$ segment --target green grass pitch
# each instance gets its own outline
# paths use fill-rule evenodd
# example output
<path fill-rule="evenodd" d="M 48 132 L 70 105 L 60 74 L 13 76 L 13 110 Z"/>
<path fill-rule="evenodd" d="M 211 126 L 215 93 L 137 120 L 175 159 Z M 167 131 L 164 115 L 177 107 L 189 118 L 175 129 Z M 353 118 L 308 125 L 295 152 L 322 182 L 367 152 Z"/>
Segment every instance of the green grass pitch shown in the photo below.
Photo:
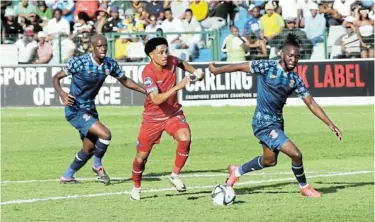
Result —
<path fill-rule="evenodd" d="M 326 112 L 343 132 L 343 141 L 339 142 L 333 133 L 305 107 L 285 107 L 284 114 L 287 134 L 302 151 L 308 181 L 324 195 L 321 199 L 309 199 L 301 196 L 292 172 L 290 160 L 284 155 L 280 154 L 277 166 L 243 176 L 240 180 L 241 184 L 235 187 L 237 198 L 233 205 L 225 207 L 216 206 L 211 203 L 210 194 L 214 186 L 225 181 L 227 166 L 232 163 L 241 164 L 261 154 L 261 148 L 252 132 L 250 121 L 255 107 L 185 107 L 184 111 L 192 130 L 192 146 L 190 156 L 182 174 L 189 191 L 181 194 L 172 189 L 166 177 L 173 168 L 176 144 L 167 134 L 163 135 L 160 145 L 155 146 L 147 164 L 142 189 L 142 200 L 138 202 L 130 201 L 128 193 L 132 186 L 130 179 L 136 140 L 141 120 L 142 107 L 98 107 L 101 120 L 112 132 L 112 141 L 104 160 L 107 173 L 115 179 L 111 185 L 106 186 L 96 181 L 90 167 L 91 161 L 75 175 L 83 180 L 77 185 L 60 185 L 57 181 L 81 146 L 78 132 L 64 119 L 63 108 L 1 109 L 1 172 L 2 176 L 1 193 L 1 221 L 262 221 L 373 221 L 374 205 L 374 111 L 372 106 L 325 107 Z"/>

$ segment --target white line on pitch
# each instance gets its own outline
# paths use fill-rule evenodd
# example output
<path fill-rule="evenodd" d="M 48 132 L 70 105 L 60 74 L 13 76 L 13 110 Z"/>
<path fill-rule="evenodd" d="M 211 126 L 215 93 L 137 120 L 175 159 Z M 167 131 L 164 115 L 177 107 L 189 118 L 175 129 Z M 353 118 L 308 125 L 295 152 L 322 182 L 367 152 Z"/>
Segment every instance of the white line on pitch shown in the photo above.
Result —
<path fill-rule="evenodd" d="M 41 180 L 18 180 L 0 181 L 0 184 L 8 184 L 27 183 L 35 183 L 52 182 L 56 182 L 60 180 L 58 179 L 43 179 Z M 206 177 L 217 177 L 226 176 L 229 174 L 225 173 L 214 173 L 208 174 L 210 173 L 200 174 L 183 174 L 183 173 L 179 175 L 181 178 L 185 178 Z M 284 171 L 286 172 L 281 172 L 269 173 L 265 172 L 255 173 L 251 173 L 244 175 L 247 176 L 252 176 L 273 175 L 291 175 L 293 171 Z M 167 178 L 170 176 L 168 175 L 165 175 L 161 176 L 144 176 L 141 178 L 148 179 L 160 179 Z M 95 181 L 98 179 L 94 178 L 75 178 L 79 181 Z M 132 178 L 126 177 L 111 177 L 112 180 L 128 180 Z M 313 174 L 317 172 L 310 172 L 306 171 L 306 174 Z M 340 172 L 328 172 L 331 173 L 342 173 Z"/>
<path fill-rule="evenodd" d="M 21 200 L 13 200 L 2 202 L 1 201 L 0 205 L 23 204 L 28 203 L 32 203 L 44 201 L 56 200 L 73 199 L 85 198 L 105 196 L 121 195 L 126 194 L 131 194 L 127 191 L 122 191 L 120 192 L 111 192 L 91 194 L 80 194 L 64 196 L 60 196 L 41 198 L 37 198 Z M 330 177 L 339 176 L 354 175 L 374 173 L 374 171 L 355 171 L 351 172 L 344 172 L 333 174 L 327 174 L 308 176 L 309 179 L 313 178 Z M 292 181 L 296 179 L 293 177 L 289 178 L 285 178 L 254 181 L 250 181 L 237 183 L 237 186 L 252 184 L 260 184 L 274 182 Z M 173 188 L 164 188 L 162 189 L 151 189 L 143 190 L 142 193 L 157 193 L 176 190 Z M 188 190 L 212 188 L 216 185 L 207 185 L 205 186 L 196 186 L 188 187 Z"/>

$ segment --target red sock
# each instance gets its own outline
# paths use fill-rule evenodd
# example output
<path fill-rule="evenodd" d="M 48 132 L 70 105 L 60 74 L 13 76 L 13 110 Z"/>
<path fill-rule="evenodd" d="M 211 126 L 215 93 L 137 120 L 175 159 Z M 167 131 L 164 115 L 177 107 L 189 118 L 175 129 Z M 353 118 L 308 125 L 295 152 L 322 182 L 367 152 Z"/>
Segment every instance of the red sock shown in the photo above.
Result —
<path fill-rule="evenodd" d="M 132 175 L 133 183 L 134 187 L 139 188 L 141 185 L 141 180 L 143 172 L 145 167 L 145 163 L 144 162 L 140 163 L 138 161 L 134 160 L 133 163 Z"/>
<path fill-rule="evenodd" d="M 184 166 L 189 154 L 190 146 L 191 141 L 189 140 L 187 141 L 180 141 L 178 142 L 178 146 L 176 152 L 175 166 L 172 172 L 178 175 L 183 167 Z"/>

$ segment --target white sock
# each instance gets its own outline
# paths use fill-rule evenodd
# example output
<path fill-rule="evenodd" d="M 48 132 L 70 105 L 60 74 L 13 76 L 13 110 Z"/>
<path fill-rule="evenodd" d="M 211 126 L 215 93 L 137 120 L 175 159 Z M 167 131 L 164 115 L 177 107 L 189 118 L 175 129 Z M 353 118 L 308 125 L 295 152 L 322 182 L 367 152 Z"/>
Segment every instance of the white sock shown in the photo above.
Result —
<path fill-rule="evenodd" d="M 172 172 L 171 175 L 171 177 L 178 177 L 178 174 Z"/>
<path fill-rule="evenodd" d="M 240 177 L 241 175 L 239 171 L 239 167 L 237 167 L 235 171 L 235 175 L 236 177 Z"/>

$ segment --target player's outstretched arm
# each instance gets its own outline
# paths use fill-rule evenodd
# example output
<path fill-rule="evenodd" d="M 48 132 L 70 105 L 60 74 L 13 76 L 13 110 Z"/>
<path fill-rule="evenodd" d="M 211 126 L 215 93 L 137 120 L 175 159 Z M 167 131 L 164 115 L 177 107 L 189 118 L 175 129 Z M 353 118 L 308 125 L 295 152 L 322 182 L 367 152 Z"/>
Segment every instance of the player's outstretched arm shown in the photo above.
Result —
<path fill-rule="evenodd" d="M 134 82 L 132 79 L 128 78 L 124 75 L 122 77 L 118 78 L 118 80 L 121 84 L 127 88 L 137 91 L 143 94 L 146 94 L 146 90 L 141 86 Z"/>
<path fill-rule="evenodd" d="M 60 80 L 66 77 L 68 75 L 63 71 L 59 71 L 53 78 L 53 85 L 55 89 L 58 93 L 61 98 L 62 101 L 64 105 L 69 106 L 73 105 L 75 97 L 69 94 L 64 91 L 63 90 L 60 84 Z"/>
<path fill-rule="evenodd" d="M 153 103 L 158 105 L 166 101 L 169 97 L 173 95 L 179 90 L 183 88 L 191 81 L 189 77 L 185 77 L 175 86 L 170 89 L 166 92 L 162 93 L 159 93 L 157 90 L 150 93 L 150 96 Z"/>
<path fill-rule="evenodd" d="M 219 67 L 215 67 L 215 63 L 210 63 L 209 66 L 209 70 L 212 74 L 217 75 L 228 72 L 232 72 L 239 71 L 246 72 L 250 73 L 250 67 L 248 62 L 244 63 L 226 65 Z"/>
<path fill-rule="evenodd" d="M 204 77 L 204 73 L 202 71 L 198 70 L 197 70 L 191 65 L 187 62 L 181 59 L 179 67 L 188 72 L 192 75 L 188 76 L 190 77 L 191 81 L 201 81 Z"/>
<path fill-rule="evenodd" d="M 309 95 L 304 98 L 303 99 L 304 102 L 313 114 L 323 121 L 336 135 L 340 141 L 342 138 L 342 134 L 338 127 L 336 127 L 332 121 L 329 118 L 321 107 L 319 106 L 311 95 Z"/>

